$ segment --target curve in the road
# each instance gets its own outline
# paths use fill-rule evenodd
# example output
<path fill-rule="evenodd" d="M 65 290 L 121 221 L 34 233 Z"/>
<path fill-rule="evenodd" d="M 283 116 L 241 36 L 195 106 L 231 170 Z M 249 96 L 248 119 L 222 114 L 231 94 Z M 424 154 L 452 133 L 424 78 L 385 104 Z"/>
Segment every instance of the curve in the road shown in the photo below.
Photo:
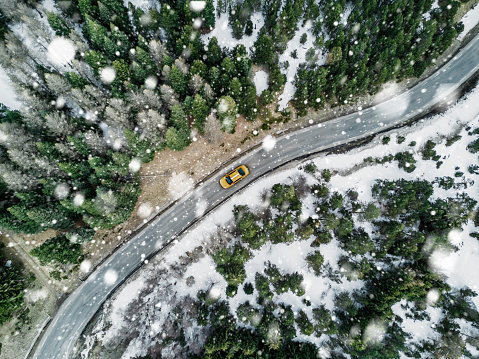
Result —
<path fill-rule="evenodd" d="M 35 359 L 53 359 L 68 358 L 76 341 L 83 329 L 112 291 L 142 265 L 145 259 L 155 254 L 178 233 L 202 216 L 202 208 L 206 202 L 209 211 L 235 193 L 271 170 L 291 161 L 309 154 L 318 152 L 366 137 L 398 125 L 415 117 L 437 104 L 454 92 L 473 75 L 479 70 L 479 34 L 445 65 L 425 80 L 409 90 L 394 98 L 373 107 L 279 137 L 274 148 L 268 152 L 260 148 L 250 152 L 230 165 L 233 168 L 243 162 L 251 171 L 251 175 L 229 190 L 223 190 L 218 183 L 221 173 L 212 177 L 169 208 L 160 216 L 106 260 L 88 279 L 67 298 L 48 327 L 40 342 L 34 355 Z"/>

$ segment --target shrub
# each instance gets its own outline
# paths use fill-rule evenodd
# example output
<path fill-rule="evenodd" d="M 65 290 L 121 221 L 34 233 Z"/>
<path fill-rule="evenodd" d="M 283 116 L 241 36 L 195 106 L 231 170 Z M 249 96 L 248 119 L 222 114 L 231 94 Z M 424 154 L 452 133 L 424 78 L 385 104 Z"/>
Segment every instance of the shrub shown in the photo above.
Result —
<path fill-rule="evenodd" d="M 260 273 L 256 273 L 255 278 L 255 285 L 256 289 L 258 292 L 260 297 L 262 297 L 265 299 L 270 300 L 273 298 L 273 294 L 270 289 L 269 286 L 268 278 Z"/>
<path fill-rule="evenodd" d="M 245 282 L 243 289 L 245 293 L 249 295 L 253 294 L 254 290 L 253 284 L 249 282 L 247 282 L 246 284 Z"/>
<path fill-rule="evenodd" d="M 77 261 L 81 255 L 81 248 L 80 244 L 72 243 L 64 236 L 58 236 L 51 238 L 47 239 L 44 243 L 30 251 L 31 255 L 38 258 L 40 262 L 44 265 L 50 263 L 58 263 L 62 264 L 73 263 L 77 262 Z"/>
<path fill-rule="evenodd" d="M 304 171 L 307 173 L 312 173 L 312 174 L 316 172 L 317 171 L 317 167 L 314 162 L 310 162 L 304 166 Z"/>
<path fill-rule="evenodd" d="M 319 198 L 327 197 L 329 192 L 328 187 L 324 184 L 316 184 L 312 186 L 312 191 L 315 196 Z"/>
<path fill-rule="evenodd" d="M 307 40 L 307 34 L 305 33 L 303 33 L 300 38 L 300 42 L 301 44 L 305 44 Z"/>
<path fill-rule="evenodd" d="M 309 267 L 312 269 L 316 276 L 320 276 L 320 269 L 324 261 L 324 259 L 320 252 L 321 251 L 315 251 L 309 254 L 308 254 L 306 258 L 306 262 L 307 262 Z"/>
<path fill-rule="evenodd" d="M 226 289 L 226 295 L 229 297 L 233 297 L 237 294 L 238 286 L 232 285 L 229 284 Z"/>
<path fill-rule="evenodd" d="M 323 179 L 327 182 L 329 182 L 331 178 L 332 175 L 329 169 L 324 169 L 321 174 Z"/>
<path fill-rule="evenodd" d="M 472 153 L 476 153 L 479 152 L 479 139 L 476 139 L 476 140 L 472 142 L 467 145 L 467 150 Z"/>
<path fill-rule="evenodd" d="M 475 175 L 479 174 L 479 166 L 477 165 L 469 165 L 467 169 L 470 174 L 477 174 Z"/>
<path fill-rule="evenodd" d="M 65 234 L 66 237 L 70 242 L 75 243 L 81 244 L 85 242 L 88 242 L 93 239 L 93 238 L 95 234 L 95 230 L 88 228 L 74 228 L 69 232 Z"/>
<path fill-rule="evenodd" d="M 382 138 L 382 144 L 387 145 L 390 141 L 390 137 L 388 136 L 386 136 Z"/>
<path fill-rule="evenodd" d="M 397 153 L 394 157 L 394 159 L 398 161 L 398 167 L 403 169 L 407 172 L 410 173 L 414 171 L 416 167 L 415 165 L 416 161 L 413 155 L 409 152 L 399 152 L 401 153 Z"/>
<path fill-rule="evenodd" d="M 261 93 L 260 98 L 260 100 L 263 105 L 271 104 L 274 101 L 275 97 L 274 93 L 267 89 L 266 89 Z"/>
<path fill-rule="evenodd" d="M 462 136 L 458 135 L 455 136 L 449 139 L 447 139 L 446 144 L 447 147 L 451 146 L 453 144 L 462 138 Z"/>
<path fill-rule="evenodd" d="M 330 232 L 327 230 L 322 229 L 315 231 L 315 233 L 316 238 L 315 239 L 311 244 L 311 247 L 318 247 L 322 244 L 326 244 L 330 242 L 332 238 L 332 236 Z"/>
<path fill-rule="evenodd" d="M 302 334 L 307 335 L 311 335 L 314 331 L 314 327 L 313 325 L 308 318 L 306 314 L 303 310 L 299 310 L 298 316 L 295 320 Z"/>

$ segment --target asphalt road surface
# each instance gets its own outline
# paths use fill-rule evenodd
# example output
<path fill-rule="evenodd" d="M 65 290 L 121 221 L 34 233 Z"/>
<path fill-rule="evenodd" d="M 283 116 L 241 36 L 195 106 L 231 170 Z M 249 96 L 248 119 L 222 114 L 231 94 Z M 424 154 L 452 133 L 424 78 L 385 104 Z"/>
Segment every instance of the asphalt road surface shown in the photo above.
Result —
<path fill-rule="evenodd" d="M 195 220 L 197 212 L 203 212 L 199 206 L 203 207 L 206 201 L 209 209 L 223 202 L 237 191 L 271 170 L 296 158 L 359 139 L 397 125 L 420 114 L 452 93 L 463 83 L 479 70 L 479 34 L 449 62 L 421 83 L 401 95 L 373 107 L 317 125 L 306 128 L 278 138 L 274 148 L 268 151 L 261 147 L 249 153 L 205 182 L 200 187 L 190 192 L 112 255 L 78 288 L 65 301 L 54 318 L 50 323 L 37 348 L 33 358 L 42 359 L 53 359 L 68 358 L 83 329 L 107 297 L 121 281 L 135 271 L 143 261 L 160 248 L 174 236 Z M 252 174 L 228 190 L 222 189 L 218 182 L 221 176 L 240 164 L 246 164 Z"/>

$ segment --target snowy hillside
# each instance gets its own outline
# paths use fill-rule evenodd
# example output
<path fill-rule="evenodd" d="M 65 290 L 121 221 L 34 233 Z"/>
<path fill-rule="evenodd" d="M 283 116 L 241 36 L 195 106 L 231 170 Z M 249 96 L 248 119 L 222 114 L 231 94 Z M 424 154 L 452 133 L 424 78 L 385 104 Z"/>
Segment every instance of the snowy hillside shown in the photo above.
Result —
<path fill-rule="evenodd" d="M 94 339 L 107 348 L 116 345 L 126 345 L 123 359 L 161 352 L 163 358 L 178 357 L 183 349 L 173 341 L 161 350 L 159 345 L 172 319 L 172 311 L 180 310 L 174 318 L 180 318 L 188 344 L 205 341 L 205 328 L 198 325 L 196 310 L 176 307 L 192 301 L 201 290 L 208 292 L 211 301 L 227 301 L 236 321 L 241 325 L 242 319 L 236 315 L 241 304 L 249 300 L 254 308 L 261 308 L 258 289 L 251 291 L 241 284 L 232 298 L 227 296 L 227 282 L 215 269 L 218 264 L 206 253 L 216 245 L 232 247 L 229 230 L 234 223 L 233 206 L 246 205 L 259 214 L 268 207 L 267 193 L 275 183 L 293 184 L 298 191 L 302 188 L 311 188 L 322 177 L 321 172 L 326 169 L 331 171 L 332 175 L 327 186 L 330 192 L 340 193 L 348 206 L 351 191 L 357 192 L 357 203 L 375 203 L 384 211 L 384 203 L 377 203 L 371 193 L 371 188 L 378 179 L 394 181 L 399 179 L 428 181 L 435 184 L 431 200 L 446 199 L 462 192 L 479 202 L 476 180 L 477 155 L 466 148 L 478 135 L 467 134 L 479 127 L 479 110 L 475 104 L 479 99 L 479 90 L 476 89 L 446 113 L 428 118 L 410 127 L 386 133 L 364 147 L 356 148 L 345 154 L 321 156 L 296 168 L 280 171 L 251 186 L 238 196 L 224 204 L 186 234 L 164 255 L 148 264 L 145 269 L 111 300 L 102 314 L 101 322 L 87 340 L 92 346 Z M 302 240 L 298 238 L 293 243 L 267 244 L 252 251 L 252 257 L 245 262 L 245 283 L 255 283 L 255 273 L 265 273 L 265 263 L 277 266 L 283 274 L 297 272 L 303 276 L 302 285 L 305 293 L 295 294 L 290 291 L 272 296 L 272 303 L 290 305 L 296 318 L 302 310 L 316 327 L 314 308 L 321 307 L 332 313 L 337 312 L 338 294 L 364 289 L 364 279 L 357 279 L 362 273 L 348 272 L 347 266 L 340 266 L 340 257 L 348 256 L 341 242 L 335 239 L 316 248 L 311 247 L 313 236 Z M 476 274 L 479 270 L 479 246 L 474 221 L 468 220 L 461 228 L 449 231 L 446 242 L 430 251 L 425 244 L 422 250 L 428 258 L 430 269 L 451 286 L 450 293 L 467 287 L 473 290 L 470 300 L 472 313 L 479 307 L 479 282 Z M 399 325 L 405 333 L 409 355 L 400 349 L 401 358 L 409 358 L 413 351 L 423 351 L 422 357 L 428 357 L 425 343 L 438 340 L 437 345 L 442 345 L 438 330 L 444 323 L 445 307 L 439 301 L 443 294 L 433 286 L 423 299 L 425 306 L 403 299 L 392 305 L 392 312 L 400 318 Z M 458 343 L 450 343 L 450 350 L 455 344 L 473 356 L 479 354 L 478 343 L 467 339 L 478 337 L 477 323 L 461 319 L 453 320 L 459 331 Z M 333 333 L 326 335 L 303 335 L 298 320 L 295 326 L 298 335 L 295 340 L 312 342 L 318 346 L 320 357 L 331 357 L 331 339 L 342 337 Z M 415 159 L 414 171 L 408 172 L 400 168 L 395 160 L 381 164 L 372 164 L 368 158 L 384 158 L 403 151 L 410 151 Z M 378 322 L 365 329 L 362 341 L 373 347 L 382 341 L 388 330 L 384 323 Z M 302 210 L 299 218 L 317 218 L 317 196 L 312 192 L 302 194 Z M 316 276 L 305 260 L 307 254 L 319 250 L 323 258 L 320 277 Z M 423 160 L 426 142 L 435 141 L 436 160 Z M 452 176 L 454 190 L 445 190 L 438 186 L 437 178 Z M 358 224 L 373 236 L 373 224 L 360 219 L 362 214 L 352 214 Z M 396 260 L 388 261 L 386 257 L 381 260 L 377 259 L 377 265 L 397 266 Z M 136 333 L 125 342 L 122 334 L 127 329 Z M 311 162 L 315 164 L 315 173 L 305 173 L 305 169 L 312 168 Z M 82 358 L 89 358 L 89 349 L 83 349 Z M 373 264 L 374 254 L 368 253 L 366 257 Z M 131 321 L 128 313 L 137 313 Z M 169 332 L 165 337 L 175 336 L 175 332 Z M 198 347 L 190 346 L 189 350 L 198 351 Z M 138 298 L 131 293 L 142 293 Z"/>

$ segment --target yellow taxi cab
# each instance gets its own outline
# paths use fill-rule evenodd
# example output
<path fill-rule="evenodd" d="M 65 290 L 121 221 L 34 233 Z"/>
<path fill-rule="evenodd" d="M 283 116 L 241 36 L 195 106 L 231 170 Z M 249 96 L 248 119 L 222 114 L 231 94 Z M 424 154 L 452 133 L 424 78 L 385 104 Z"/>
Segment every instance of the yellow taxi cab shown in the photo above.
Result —
<path fill-rule="evenodd" d="M 241 165 L 220 179 L 220 185 L 225 189 L 230 187 L 241 180 L 249 174 L 249 170 L 248 169 L 245 165 Z"/>

